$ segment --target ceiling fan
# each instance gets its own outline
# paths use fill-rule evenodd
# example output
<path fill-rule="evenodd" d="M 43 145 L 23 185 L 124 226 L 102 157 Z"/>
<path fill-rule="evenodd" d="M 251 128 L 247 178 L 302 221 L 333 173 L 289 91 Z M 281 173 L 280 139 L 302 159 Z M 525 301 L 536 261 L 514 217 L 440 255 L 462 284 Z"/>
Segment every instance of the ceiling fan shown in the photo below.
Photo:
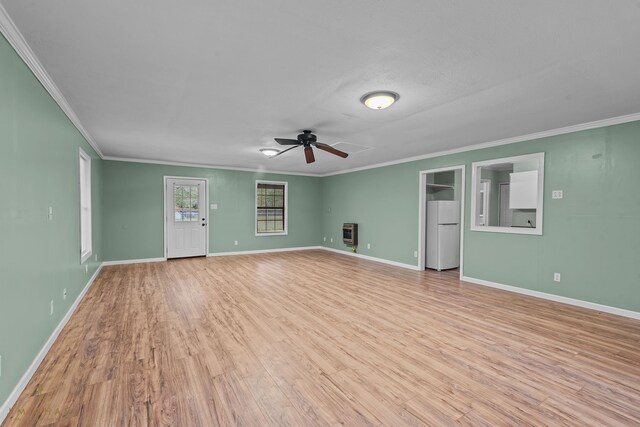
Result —
<path fill-rule="evenodd" d="M 348 157 L 348 153 L 338 150 L 327 144 L 317 142 L 317 137 L 313 134 L 311 130 L 303 130 L 302 134 L 297 135 L 297 139 L 274 138 L 277 143 L 281 145 L 294 145 L 292 147 L 282 151 L 271 157 L 276 157 L 300 146 L 304 147 L 304 152 L 307 165 L 308 164 L 315 162 L 315 158 L 312 147 L 314 147 L 343 158 Z"/>

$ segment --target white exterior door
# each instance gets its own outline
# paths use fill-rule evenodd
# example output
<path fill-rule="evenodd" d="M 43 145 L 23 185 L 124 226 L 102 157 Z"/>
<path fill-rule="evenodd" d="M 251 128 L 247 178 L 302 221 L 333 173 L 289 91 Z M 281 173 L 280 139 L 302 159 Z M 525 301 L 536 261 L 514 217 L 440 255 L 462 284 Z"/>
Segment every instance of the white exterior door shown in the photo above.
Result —
<path fill-rule="evenodd" d="M 174 258 L 198 256 L 205 256 L 207 249 L 207 225 L 208 221 L 206 205 L 207 181 L 200 179 L 174 178 L 166 178 L 166 231 L 166 258 Z"/>

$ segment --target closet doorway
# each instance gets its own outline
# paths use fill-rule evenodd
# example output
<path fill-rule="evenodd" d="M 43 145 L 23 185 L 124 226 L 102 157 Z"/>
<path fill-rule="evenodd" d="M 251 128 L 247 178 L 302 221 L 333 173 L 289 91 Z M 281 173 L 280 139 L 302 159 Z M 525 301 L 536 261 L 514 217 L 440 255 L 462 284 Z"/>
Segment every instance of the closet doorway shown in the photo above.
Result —
<path fill-rule="evenodd" d="M 461 278 L 463 274 L 463 250 L 465 214 L 465 165 L 447 167 L 420 171 L 419 176 L 419 238 L 417 255 L 418 259 L 418 266 L 420 270 L 428 269 L 441 270 L 459 268 Z"/>

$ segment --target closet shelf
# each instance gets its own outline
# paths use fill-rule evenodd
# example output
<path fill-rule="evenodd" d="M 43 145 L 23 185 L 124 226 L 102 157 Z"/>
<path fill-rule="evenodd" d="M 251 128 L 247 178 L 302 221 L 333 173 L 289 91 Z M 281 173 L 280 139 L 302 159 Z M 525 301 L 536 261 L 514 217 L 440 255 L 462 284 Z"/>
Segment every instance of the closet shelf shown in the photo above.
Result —
<path fill-rule="evenodd" d="M 444 190 L 450 189 L 454 189 L 454 185 L 439 184 L 427 183 L 426 186 L 427 190 L 439 191 Z"/>

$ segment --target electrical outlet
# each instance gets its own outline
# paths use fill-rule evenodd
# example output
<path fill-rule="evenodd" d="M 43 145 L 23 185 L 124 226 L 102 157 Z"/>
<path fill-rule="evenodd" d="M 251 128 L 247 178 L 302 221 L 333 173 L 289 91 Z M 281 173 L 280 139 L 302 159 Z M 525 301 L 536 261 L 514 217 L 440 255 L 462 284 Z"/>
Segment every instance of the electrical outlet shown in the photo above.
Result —
<path fill-rule="evenodd" d="M 63 290 L 63 300 L 66 300 L 67 296 L 67 290 L 65 287 Z"/>
<path fill-rule="evenodd" d="M 553 190 L 552 193 L 552 199 L 563 199 L 563 190 Z"/>
<path fill-rule="evenodd" d="M 332 243 L 333 242 L 333 238 L 330 238 L 330 242 Z"/>
<path fill-rule="evenodd" d="M 414 251 L 414 258 L 417 258 L 418 256 L 418 252 L 416 251 Z"/>
<path fill-rule="evenodd" d="M 89 274 L 88 273 L 88 264 L 85 264 L 85 273 Z"/>
<path fill-rule="evenodd" d="M 50 315 L 53 315 L 54 311 L 54 302 L 52 299 L 50 302 Z"/>
<path fill-rule="evenodd" d="M 98 255 L 97 252 L 94 256 L 94 259 L 97 263 L 98 259 Z"/>
<path fill-rule="evenodd" d="M 52 221 L 53 217 L 53 209 L 50 205 L 48 208 L 48 212 L 47 217 L 48 221 Z"/>
<path fill-rule="evenodd" d="M 217 203 L 212 203 L 211 205 L 210 203 L 210 208 L 211 210 L 215 210 L 219 208 L 218 207 Z"/>
<path fill-rule="evenodd" d="M 561 274 L 559 273 L 555 273 L 554 272 L 553 279 L 556 282 L 560 282 L 561 280 Z"/>
<path fill-rule="evenodd" d="M 323 237 L 323 242 L 326 242 L 326 237 Z"/>
<path fill-rule="evenodd" d="M 367 243 L 367 249 L 371 249 L 371 247 L 370 243 Z"/>
<path fill-rule="evenodd" d="M 238 245 L 238 241 L 236 239 L 234 242 L 235 247 L 236 246 Z"/>

